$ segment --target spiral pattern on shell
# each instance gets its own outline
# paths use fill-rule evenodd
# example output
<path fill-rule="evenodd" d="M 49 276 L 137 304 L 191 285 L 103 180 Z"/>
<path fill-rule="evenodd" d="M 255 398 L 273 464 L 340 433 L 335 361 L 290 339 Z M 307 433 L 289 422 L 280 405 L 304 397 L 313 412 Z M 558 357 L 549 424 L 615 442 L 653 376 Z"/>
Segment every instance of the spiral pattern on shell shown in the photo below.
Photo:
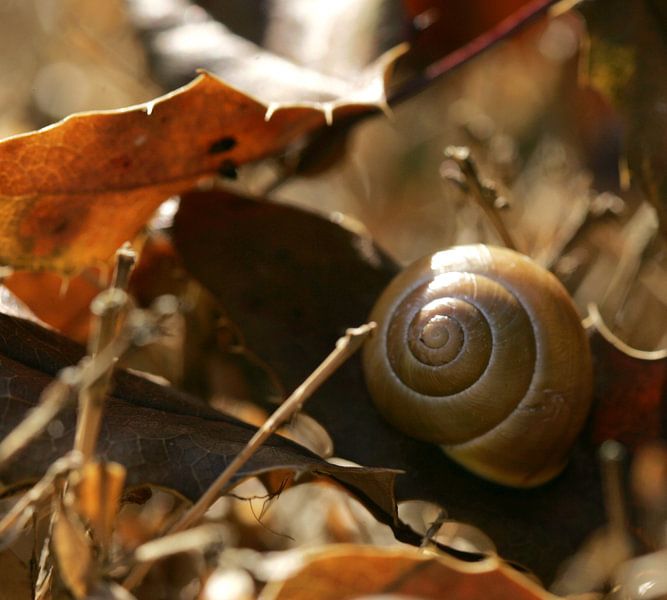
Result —
<path fill-rule="evenodd" d="M 554 276 L 523 255 L 506 249 L 478 245 L 456 247 L 417 261 L 398 276 L 379 298 L 370 318 L 378 323 L 378 330 L 364 348 L 363 361 L 368 388 L 378 408 L 394 426 L 415 437 L 440 444 L 450 457 L 482 476 L 506 485 L 529 486 L 540 484 L 556 475 L 565 465 L 570 448 L 583 425 L 590 405 L 592 380 L 590 352 L 584 330 L 569 295 Z"/>

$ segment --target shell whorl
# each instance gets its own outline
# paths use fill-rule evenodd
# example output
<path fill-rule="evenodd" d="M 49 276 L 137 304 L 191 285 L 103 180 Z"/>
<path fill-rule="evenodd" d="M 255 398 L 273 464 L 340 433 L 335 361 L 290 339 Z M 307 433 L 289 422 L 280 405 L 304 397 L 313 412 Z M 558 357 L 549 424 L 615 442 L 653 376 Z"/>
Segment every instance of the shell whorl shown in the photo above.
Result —
<path fill-rule="evenodd" d="M 556 278 L 523 255 L 504 249 L 478 245 L 456 247 L 419 260 L 400 274 L 379 298 L 370 318 L 378 323 L 378 330 L 364 348 L 363 361 L 369 391 L 379 409 L 392 424 L 412 436 L 440 444 L 453 459 L 486 478 L 509 485 L 528 486 L 544 482 L 562 470 L 574 440 L 583 425 L 590 403 L 592 375 L 588 342 L 571 299 Z"/>

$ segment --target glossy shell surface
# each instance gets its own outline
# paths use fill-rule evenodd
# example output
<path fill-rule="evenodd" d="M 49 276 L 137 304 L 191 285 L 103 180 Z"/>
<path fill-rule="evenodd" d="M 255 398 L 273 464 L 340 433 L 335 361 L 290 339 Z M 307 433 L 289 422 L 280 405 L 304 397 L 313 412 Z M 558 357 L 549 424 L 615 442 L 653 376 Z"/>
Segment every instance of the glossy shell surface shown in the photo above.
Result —
<path fill-rule="evenodd" d="M 573 301 L 557 279 L 527 257 L 511 250 L 482 245 L 455 247 L 421 259 L 399 274 L 382 294 L 369 318 L 379 323 L 377 331 L 364 347 L 363 362 L 368 389 L 379 410 L 394 426 L 412 436 L 441 445 L 451 458 L 487 479 L 511 486 L 536 486 L 552 478 L 564 467 L 570 450 L 586 418 L 591 400 L 592 374 L 589 344 Z"/>

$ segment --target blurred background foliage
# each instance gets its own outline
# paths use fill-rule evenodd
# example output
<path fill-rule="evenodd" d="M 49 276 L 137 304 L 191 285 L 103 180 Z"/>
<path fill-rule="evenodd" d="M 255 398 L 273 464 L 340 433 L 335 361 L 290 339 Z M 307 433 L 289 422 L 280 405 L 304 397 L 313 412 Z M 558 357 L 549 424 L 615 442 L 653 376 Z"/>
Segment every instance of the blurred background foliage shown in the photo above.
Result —
<path fill-rule="evenodd" d="M 520 249 L 554 271 L 566 284 L 584 315 L 590 302 L 599 304 L 604 319 L 623 340 L 646 351 L 667 346 L 667 255 L 658 222 L 660 174 L 650 160 L 638 186 L 628 172 L 628 149 L 645 147 L 642 136 L 667 137 L 650 112 L 664 105 L 665 61 L 654 55 L 650 81 L 658 81 L 645 96 L 638 94 L 648 76 L 634 68 L 664 45 L 664 34 L 652 32 L 665 14 L 646 16 L 637 3 L 586 2 L 582 14 L 558 3 L 550 14 L 434 82 L 422 92 L 392 106 L 390 117 L 380 114 L 360 122 L 337 148 L 342 158 L 323 167 L 282 179 L 286 157 L 242 167 L 235 186 L 242 191 L 323 212 L 344 214 L 357 220 L 389 254 L 406 263 L 424 254 L 455 244 L 475 242 L 500 243 L 499 238 L 457 177 L 455 165 L 445 159 L 443 149 L 452 145 L 469 147 L 482 177 L 496 187 L 500 214 Z M 447 2 L 366 2 L 362 20 L 354 3 L 303 2 L 215 2 L 202 0 L 195 6 L 168 0 L 92 3 L 81 0 L 0 0 L 0 135 L 6 136 L 44 126 L 75 112 L 116 108 L 148 100 L 193 77 L 198 54 L 183 59 L 181 48 L 205 48 L 206 40 L 181 30 L 180 37 L 163 35 L 165 27 L 178 27 L 210 15 L 236 33 L 281 56 L 324 73 L 335 74 L 367 64 L 381 50 L 405 37 L 405 14 L 423 20 L 424 32 L 415 49 L 424 61 L 464 42 L 455 36 L 476 33 L 498 16 L 493 11 L 516 9 L 522 2 L 482 3 L 467 12 L 464 32 L 437 14 Z M 322 33 L 328 10 L 342 16 L 348 9 L 356 14 L 333 40 Z M 635 37 L 618 37 L 619 23 L 627 23 L 632 13 Z M 181 5 L 180 22 L 166 24 L 159 17 Z M 411 64 L 399 64 L 398 82 L 411 78 Z M 624 92 L 630 89 L 645 102 L 633 105 Z M 162 35 L 162 54 L 156 50 L 156 34 Z M 331 140 L 322 139 L 322 152 L 331 150 Z M 168 62 L 180 53 L 183 65 Z"/>

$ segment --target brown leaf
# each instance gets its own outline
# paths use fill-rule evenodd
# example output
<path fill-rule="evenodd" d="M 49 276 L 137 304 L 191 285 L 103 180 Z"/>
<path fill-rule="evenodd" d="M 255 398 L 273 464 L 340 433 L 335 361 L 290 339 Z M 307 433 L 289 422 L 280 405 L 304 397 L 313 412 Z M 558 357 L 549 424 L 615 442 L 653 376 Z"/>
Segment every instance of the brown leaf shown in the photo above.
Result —
<path fill-rule="evenodd" d="M 169 196 L 190 188 L 201 178 L 277 152 L 302 135 L 324 125 L 323 107 L 313 105 L 274 110 L 267 121 L 267 106 L 205 72 L 189 84 L 158 99 L 133 108 L 75 115 L 40 131 L 13 137 L 0 142 L 0 178 L 2 262 L 19 268 L 38 269 L 45 268 L 69 272 L 107 260 L 118 247 L 137 233 L 160 203 Z M 356 105 L 336 106 L 336 116 L 369 109 L 369 103 L 361 100 Z"/>
<path fill-rule="evenodd" d="M 174 221 L 174 241 L 188 269 L 215 294 L 244 334 L 248 347 L 270 365 L 290 388 L 297 384 L 346 327 L 366 320 L 373 303 L 400 268 L 378 250 L 369 238 L 322 217 L 287 206 L 255 201 L 221 192 L 186 194 Z M 360 361 L 354 357 L 313 396 L 305 410 L 314 417 L 332 434 L 336 455 L 364 465 L 403 469 L 396 482 L 398 499 L 421 499 L 436 502 L 447 510 L 450 519 L 478 527 L 494 541 L 501 556 L 527 566 L 541 577 L 549 580 L 562 560 L 573 553 L 585 536 L 599 526 L 604 518 L 595 449 L 583 438 L 562 476 L 540 488 L 523 491 L 497 486 L 471 475 L 448 459 L 437 446 L 413 440 L 389 426 L 374 408 L 365 386 Z"/>
<path fill-rule="evenodd" d="M 556 598 L 525 577 L 504 564 L 496 556 L 471 564 L 446 556 L 427 555 L 408 548 L 386 548 L 342 545 L 330 547 L 305 556 L 305 564 L 282 582 L 269 584 L 260 596 L 261 600 L 341 600 L 372 596 L 432 599 L 452 598 L 472 600 L 547 600 Z"/>
<path fill-rule="evenodd" d="M 256 202 L 244 197 L 218 190 L 185 195 L 174 220 L 173 241 L 188 270 L 220 300 L 246 338 L 248 347 L 276 371 L 287 389 L 293 389 L 312 371 L 347 327 L 364 322 L 379 291 L 397 271 L 397 266 L 375 247 L 370 239 L 315 214 L 270 203 Z"/>
<path fill-rule="evenodd" d="M 151 483 L 175 490 L 191 500 L 196 500 L 252 436 L 256 429 L 224 415 L 189 396 L 120 370 L 115 376 L 113 394 L 108 401 L 97 450 L 104 459 L 121 463 L 127 470 L 127 484 L 132 485 Z M 59 370 L 78 361 L 84 353 L 79 346 L 57 334 L 30 322 L 0 314 L 0 390 L 4 407 L 0 421 L 0 436 L 5 436 L 37 401 L 41 392 Z M 236 479 L 276 471 L 330 477 L 357 495 L 380 520 L 391 523 L 394 518 L 393 484 L 396 472 L 385 469 L 348 468 L 329 464 L 302 447 L 274 435 L 242 469 Z M 44 433 L 22 452 L 21 456 L 1 471 L 5 485 L 37 479 L 54 459 L 68 451 L 72 446 L 76 417 L 74 408 L 63 411 Z"/>

